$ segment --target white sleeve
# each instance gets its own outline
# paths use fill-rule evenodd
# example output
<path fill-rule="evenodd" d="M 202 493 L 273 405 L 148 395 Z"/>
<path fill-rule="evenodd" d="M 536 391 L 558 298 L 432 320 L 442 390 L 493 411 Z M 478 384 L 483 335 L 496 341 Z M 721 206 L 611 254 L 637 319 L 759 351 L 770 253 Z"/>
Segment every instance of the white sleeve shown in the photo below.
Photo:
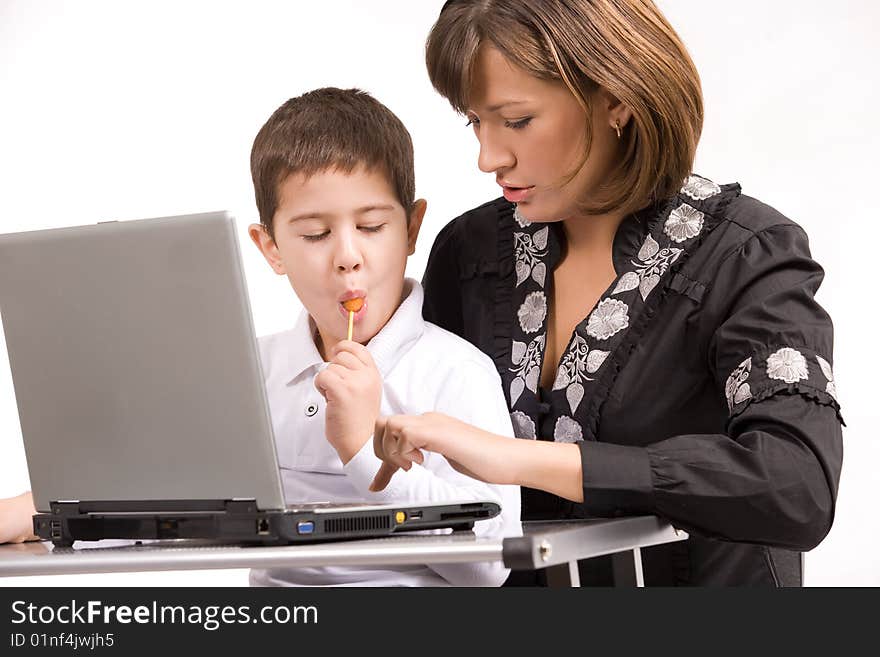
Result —
<path fill-rule="evenodd" d="M 364 499 L 382 502 L 415 500 L 436 502 L 487 499 L 499 503 L 502 509 L 498 516 L 474 523 L 474 532 L 477 537 L 511 537 L 521 535 L 520 512 L 520 490 L 518 486 L 487 484 L 457 472 L 441 454 L 426 452 L 423 465 L 414 464 L 409 471 L 398 470 L 385 490 L 375 493 L 367 489 L 382 463 L 373 453 L 372 440 L 368 443 L 343 467 L 348 479 Z M 502 391 L 500 379 L 493 366 L 467 360 L 457 368 L 454 377 L 449 377 L 435 403 L 435 410 L 495 434 L 513 437 L 511 421 Z M 497 586 L 503 583 L 509 572 L 499 561 L 482 563 L 429 565 L 432 569 L 453 585 L 464 586 Z"/>

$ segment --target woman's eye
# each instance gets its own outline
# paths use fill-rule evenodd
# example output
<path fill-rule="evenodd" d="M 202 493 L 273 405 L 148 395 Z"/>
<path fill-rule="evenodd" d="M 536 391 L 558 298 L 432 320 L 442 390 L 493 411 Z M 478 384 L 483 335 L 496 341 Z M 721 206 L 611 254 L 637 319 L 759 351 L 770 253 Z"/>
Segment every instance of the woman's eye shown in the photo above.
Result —
<path fill-rule="evenodd" d="M 533 117 L 526 117 L 521 119 L 513 121 L 505 121 L 505 126 L 509 128 L 516 129 L 521 129 L 527 126 L 531 121 Z"/>
<path fill-rule="evenodd" d="M 382 230 L 386 224 L 382 224 L 365 226 L 359 226 L 358 228 L 363 231 L 371 233 L 376 233 Z"/>
<path fill-rule="evenodd" d="M 325 238 L 329 235 L 330 231 L 326 231 L 316 234 L 311 234 L 303 235 L 302 238 L 306 241 L 319 241 Z"/>

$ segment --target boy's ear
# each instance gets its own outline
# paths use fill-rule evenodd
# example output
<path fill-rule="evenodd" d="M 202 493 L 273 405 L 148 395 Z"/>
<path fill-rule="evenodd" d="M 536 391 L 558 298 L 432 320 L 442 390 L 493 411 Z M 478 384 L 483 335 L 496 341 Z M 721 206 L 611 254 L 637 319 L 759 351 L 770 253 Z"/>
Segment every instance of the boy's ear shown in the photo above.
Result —
<path fill-rule="evenodd" d="M 262 224 L 251 224 L 248 228 L 249 235 L 268 263 L 277 274 L 282 275 L 286 273 L 285 267 L 276 243 L 266 230 Z"/>
<path fill-rule="evenodd" d="M 408 237 L 408 256 L 414 253 L 417 240 L 422 223 L 426 212 L 427 202 L 425 199 L 417 199 L 414 203 L 410 213 L 407 231 Z"/>

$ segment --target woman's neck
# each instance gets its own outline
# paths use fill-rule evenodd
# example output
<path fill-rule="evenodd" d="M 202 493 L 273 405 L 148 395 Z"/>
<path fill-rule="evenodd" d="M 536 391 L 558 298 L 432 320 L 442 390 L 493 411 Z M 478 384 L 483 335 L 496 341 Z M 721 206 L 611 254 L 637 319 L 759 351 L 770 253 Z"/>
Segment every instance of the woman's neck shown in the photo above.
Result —
<path fill-rule="evenodd" d="M 609 214 L 580 216 L 562 221 L 568 253 L 579 253 L 606 254 L 610 258 L 616 232 L 624 217 L 624 213 L 607 213 Z"/>

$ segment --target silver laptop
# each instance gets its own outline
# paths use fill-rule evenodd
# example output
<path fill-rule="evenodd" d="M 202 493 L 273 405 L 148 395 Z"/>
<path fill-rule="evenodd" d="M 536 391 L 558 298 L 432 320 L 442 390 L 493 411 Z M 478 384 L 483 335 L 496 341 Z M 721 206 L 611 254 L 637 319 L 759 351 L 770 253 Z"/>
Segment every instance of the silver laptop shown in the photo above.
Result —
<path fill-rule="evenodd" d="M 366 537 L 433 527 L 470 527 L 475 520 L 494 516 L 501 510 L 496 503 L 371 505 L 285 504 L 249 303 L 233 218 L 225 211 L 0 235 L 0 307 L 37 515 L 34 519 L 35 533 L 60 545 L 104 538 L 203 538 L 273 543 Z"/>

